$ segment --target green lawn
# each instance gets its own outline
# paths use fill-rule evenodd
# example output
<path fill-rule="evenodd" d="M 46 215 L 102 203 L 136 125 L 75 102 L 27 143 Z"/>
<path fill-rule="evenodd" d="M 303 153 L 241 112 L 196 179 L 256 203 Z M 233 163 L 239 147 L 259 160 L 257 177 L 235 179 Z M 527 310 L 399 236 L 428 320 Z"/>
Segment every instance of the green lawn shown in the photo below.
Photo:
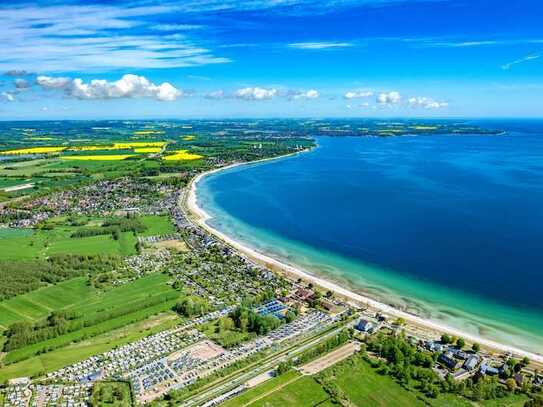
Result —
<path fill-rule="evenodd" d="M 143 236 L 147 236 L 164 235 L 174 233 L 175 229 L 169 217 L 170 216 L 166 216 L 150 215 L 141 217 L 140 219 L 147 228 L 141 235 Z"/>
<path fill-rule="evenodd" d="M 177 293 L 170 285 L 166 284 L 168 277 L 162 274 L 154 274 L 139 279 L 125 285 L 110 289 L 104 292 L 87 286 L 84 278 L 77 278 L 49 287 L 16 297 L 0 303 L 2 325 L 5 327 L 11 323 L 23 320 L 31 321 L 43 318 L 55 309 L 68 308 L 75 311 L 84 318 L 90 319 L 104 315 L 112 315 L 111 318 L 63 335 L 11 351 L 3 358 L 6 364 L 22 361 L 27 358 L 36 359 L 35 355 L 46 350 L 56 350 L 67 346 L 74 342 L 80 342 L 86 338 L 98 336 L 113 330 L 141 321 L 148 319 L 154 315 L 170 310 L 177 300 Z M 148 304 L 149 300 L 160 300 L 160 303 Z M 166 296 L 172 296 L 168 301 L 161 301 Z"/>

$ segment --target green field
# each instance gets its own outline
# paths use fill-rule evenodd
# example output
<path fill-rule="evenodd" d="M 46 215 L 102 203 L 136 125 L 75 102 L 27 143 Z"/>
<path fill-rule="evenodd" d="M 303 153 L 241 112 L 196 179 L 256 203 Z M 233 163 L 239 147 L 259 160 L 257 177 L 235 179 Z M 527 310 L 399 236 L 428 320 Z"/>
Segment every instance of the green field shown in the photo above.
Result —
<path fill-rule="evenodd" d="M 108 290 L 104 292 L 87 286 L 84 278 L 77 278 L 4 301 L 0 305 L 2 326 L 6 326 L 16 321 L 34 321 L 44 318 L 53 310 L 68 309 L 80 314 L 85 321 L 96 321 L 76 330 L 41 342 L 29 344 L 20 348 L 12 350 L 5 355 L 3 361 L 7 364 L 23 361 L 28 358 L 41 354 L 64 348 L 76 342 L 80 342 L 138 322 L 146 320 L 155 315 L 170 311 L 180 295 L 167 284 L 168 277 L 162 274 L 155 274 L 138 279 L 131 283 Z M 30 360 L 40 363 L 36 357 Z"/>
<path fill-rule="evenodd" d="M 89 299 L 94 295 L 97 295 L 97 291 L 87 284 L 87 279 L 83 277 L 79 277 L 47 287 L 0 302 L 0 328 L 4 328 L 13 322 L 22 321 L 34 321 L 38 319 L 46 317 L 52 310 L 62 309 L 67 307 Z"/>
<path fill-rule="evenodd" d="M 390 406 L 394 405 L 417 406 L 423 406 L 426 404 L 417 397 L 416 393 L 407 391 L 389 376 L 384 375 L 380 375 L 366 362 L 359 358 L 352 358 L 353 364 L 348 364 L 344 362 L 335 374 L 335 381 L 340 388 L 354 405 L 373 406 Z"/>
<path fill-rule="evenodd" d="M 295 371 L 291 371 L 283 375 L 271 379 L 263 384 L 256 387 L 221 405 L 224 407 L 239 407 L 243 406 L 262 407 L 305 406 L 318 406 L 327 407 L 333 405 L 329 400 L 329 396 L 315 380 L 311 377 L 302 375 Z"/>
<path fill-rule="evenodd" d="M 141 217 L 140 219 L 147 228 L 143 233 L 139 233 L 143 236 L 153 236 L 171 234 L 175 232 L 175 229 L 169 217 L 170 216 L 166 216 L 150 215 Z"/>
<path fill-rule="evenodd" d="M 47 231 L 39 230 L 30 236 L 22 232 L 7 232 L 5 230 L 0 229 L 0 240 L 2 247 L 0 254 L 0 260 L 17 260 L 37 258 L 42 258 L 49 255 L 60 254 L 84 255 L 113 254 L 126 256 L 131 255 L 136 253 L 136 239 L 131 232 L 123 232 L 119 240 L 114 240 L 111 235 L 104 235 L 79 238 L 71 238 L 70 236 L 78 227 L 73 227 L 61 226 Z M 13 236 L 2 236 L 9 233 Z"/>
<path fill-rule="evenodd" d="M 76 278 L 47 287 L 0 302 L 0 325 L 5 326 L 17 321 L 33 321 L 44 317 L 53 310 L 68 309 L 82 311 L 87 315 L 113 309 L 133 303 L 152 295 L 158 295 L 175 291 L 167 284 L 168 276 L 161 274 L 154 274 L 139 279 L 131 283 L 102 292 L 88 285 L 85 277 Z"/>

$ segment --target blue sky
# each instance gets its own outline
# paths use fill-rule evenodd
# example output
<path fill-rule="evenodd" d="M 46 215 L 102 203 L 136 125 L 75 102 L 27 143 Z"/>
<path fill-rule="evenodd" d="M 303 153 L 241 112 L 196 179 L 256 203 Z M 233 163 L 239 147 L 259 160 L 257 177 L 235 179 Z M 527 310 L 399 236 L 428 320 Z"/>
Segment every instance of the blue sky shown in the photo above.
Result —
<path fill-rule="evenodd" d="M 424 0 L 220 0 L 73 1 L 24 2 L 12 1 L 0 8 L 0 119 L 246 117 L 498 117 L 541 117 L 543 112 L 543 6 L 540 1 Z"/>

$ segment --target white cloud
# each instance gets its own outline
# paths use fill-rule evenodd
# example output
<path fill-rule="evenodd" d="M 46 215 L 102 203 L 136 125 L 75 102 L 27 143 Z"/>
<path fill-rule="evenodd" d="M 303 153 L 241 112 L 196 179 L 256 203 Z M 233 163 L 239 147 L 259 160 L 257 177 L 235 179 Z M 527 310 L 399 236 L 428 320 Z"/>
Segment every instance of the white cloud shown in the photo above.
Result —
<path fill-rule="evenodd" d="M 152 25 L 156 16 L 170 15 L 182 6 L 174 3 L 152 6 L 123 6 L 107 3 L 96 5 L 71 4 L 65 5 L 33 5 L 29 3 L 10 6 L 0 6 L 0 55 L 9 55 L 10 58 L 0 58 L 0 70 L 20 71 L 27 70 L 32 71 L 39 67 L 41 72 L 85 71 L 124 68 L 172 68 L 231 62 L 228 58 L 217 56 L 210 50 L 197 44 L 196 40 L 174 34 L 170 36 L 158 31 L 135 29 Z"/>
<path fill-rule="evenodd" d="M 67 86 L 71 81 L 71 79 L 67 77 L 53 77 L 41 75 L 36 78 L 36 83 L 40 86 L 45 89 L 54 89 L 63 88 Z"/>
<path fill-rule="evenodd" d="M 81 99 L 104 99 L 127 98 L 141 98 L 145 97 L 163 101 L 174 101 L 184 93 L 167 82 L 157 85 L 151 82 L 146 77 L 129 74 L 126 74 L 119 80 L 112 82 L 106 80 L 96 79 L 92 80 L 88 83 L 83 82 L 80 78 L 73 79 L 67 78 L 58 78 L 43 76 L 37 77 L 37 83 L 45 89 L 64 89 L 66 96 Z"/>
<path fill-rule="evenodd" d="M 353 91 L 349 91 L 344 94 L 344 98 L 349 100 L 351 99 L 369 97 L 373 96 L 375 94 L 371 91 L 357 90 Z"/>
<path fill-rule="evenodd" d="M 247 87 L 245 88 L 239 89 L 235 92 L 234 96 L 240 99 L 249 100 L 267 100 L 271 99 L 277 95 L 278 93 L 277 89 L 273 88 L 265 89 L 267 88 L 253 87 Z"/>
<path fill-rule="evenodd" d="M 297 100 L 310 99 L 317 99 L 320 97 L 320 93 L 317 90 L 313 89 L 309 89 L 311 90 L 303 91 L 293 91 L 288 94 L 289 99 Z"/>
<path fill-rule="evenodd" d="M 530 55 L 505 64 L 500 67 L 504 70 L 509 70 L 514 65 L 533 60 L 540 58 L 541 54 L 530 54 Z"/>
<path fill-rule="evenodd" d="M 204 28 L 204 26 L 202 25 L 190 24 L 159 24 L 152 27 L 151 28 L 155 30 L 168 32 L 169 31 L 182 31 L 198 29 Z"/>
<path fill-rule="evenodd" d="M 225 92 L 222 90 L 216 90 L 218 91 L 213 91 L 206 94 L 205 95 L 204 97 L 207 99 L 214 99 L 216 100 L 225 98 Z"/>
<path fill-rule="evenodd" d="M 431 98 L 425 97 L 412 97 L 408 99 L 408 105 L 411 107 L 416 108 L 433 109 L 437 109 L 447 107 L 449 103 L 441 101 L 437 101 Z"/>
<path fill-rule="evenodd" d="M 327 49 L 341 48 L 350 47 L 354 45 L 347 42 L 301 42 L 297 43 L 291 43 L 287 46 L 291 48 L 302 49 L 308 49 L 312 50 Z"/>
<path fill-rule="evenodd" d="M 14 102 L 16 100 L 14 95 L 12 93 L 6 92 L 2 92 L 1 94 L 0 92 L 0 96 L 6 100 L 6 101 L 10 102 Z"/>
<path fill-rule="evenodd" d="M 381 105 L 391 105 L 398 104 L 401 100 L 401 96 L 399 92 L 395 91 L 392 91 L 388 92 L 384 92 L 380 93 L 377 97 L 377 103 Z"/>

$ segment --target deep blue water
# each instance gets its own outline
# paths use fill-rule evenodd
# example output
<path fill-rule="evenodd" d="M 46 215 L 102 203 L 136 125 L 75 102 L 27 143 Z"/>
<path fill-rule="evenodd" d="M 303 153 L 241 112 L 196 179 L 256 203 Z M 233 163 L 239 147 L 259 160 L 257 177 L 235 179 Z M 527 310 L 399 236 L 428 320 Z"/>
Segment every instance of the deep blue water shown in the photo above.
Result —
<path fill-rule="evenodd" d="M 493 136 L 466 135 L 339 138 L 318 137 L 319 148 L 292 158 L 241 167 L 205 178 L 201 187 L 205 210 L 225 215 L 265 232 L 307 245 L 318 251 L 326 251 L 385 270 L 390 270 L 408 279 L 469 294 L 495 303 L 529 311 L 543 316 L 543 121 L 509 124 L 507 135 Z"/>

